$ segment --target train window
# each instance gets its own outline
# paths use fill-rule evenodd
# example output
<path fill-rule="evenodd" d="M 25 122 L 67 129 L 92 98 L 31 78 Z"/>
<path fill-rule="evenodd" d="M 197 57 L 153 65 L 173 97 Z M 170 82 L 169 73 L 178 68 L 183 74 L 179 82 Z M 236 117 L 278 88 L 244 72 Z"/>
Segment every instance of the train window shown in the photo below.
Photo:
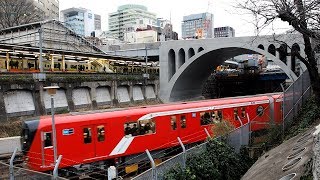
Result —
<path fill-rule="evenodd" d="M 200 121 L 201 125 L 207 125 L 213 123 L 213 121 L 215 118 L 215 114 L 212 112 L 201 112 L 200 115 Z"/>
<path fill-rule="evenodd" d="M 181 115 L 181 128 L 186 128 L 187 124 L 186 126 L 186 116 L 185 115 Z"/>
<path fill-rule="evenodd" d="M 237 118 L 238 116 L 238 109 L 236 108 L 234 108 L 234 119 L 237 120 L 239 119 Z"/>
<path fill-rule="evenodd" d="M 153 119 L 150 119 L 146 120 L 141 120 L 137 122 L 126 123 L 124 126 L 125 135 L 129 135 L 134 136 L 142 135 L 155 133 L 155 123 Z"/>
<path fill-rule="evenodd" d="M 52 133 L 50 132 L 45 132 L 44 135 L 44 147 L 49 147 L 53 146 L 52 143 Z"/>
<path fill-rule="evenodd" d="M 149 134 L 155 133 L 155 123 L 153 119 L 149 119 L 147 120 L 140 120 L 138 126 L 139 133 L 140 135 Z"/>
<path fill-rule="evenodd" d="M 92 139 L 91 128 L 85 128 L 84 127 L 83 132 L 84 143 L 87 144 L 92 142 Z"/>
<path fill-rule="evenodd" d="M 246 117 L 246 111 L 245 107 L 241 107 L 241 117 L 244 118 Z"/>
<path fill-rule="evenodd" d="M 218 121 L 221 122 L 223 118 L 222 111 L 223 110 L 215 110 L 213 113 L 212 118 L 213 116 L 214 121 Z"/>
<path fill-rule="evenodd" d="M 105 130 L 103 125 L 99 126 L 97 126 L 97 138 L 98 142 L 101 142 L 105 140 Z"/>
<path fill-rule="evenodd" d="M 256 110 L 257 116 L 262 116 L 264 112 L 264 108 L 262 106 L 258 106 Z"/>
<path fill-rule="evenodd" d="M 177 126 L 176 121 L 176 116 L 171 116 L 171 126 L 172 130 L 176 130 Z"/>

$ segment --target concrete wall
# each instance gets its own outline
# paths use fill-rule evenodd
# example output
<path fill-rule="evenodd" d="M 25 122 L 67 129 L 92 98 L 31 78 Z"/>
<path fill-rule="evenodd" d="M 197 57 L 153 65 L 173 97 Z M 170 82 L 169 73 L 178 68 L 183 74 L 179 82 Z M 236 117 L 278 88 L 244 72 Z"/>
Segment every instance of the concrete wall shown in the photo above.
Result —
<path fill-rule="evenodd" d="M 14 136 L 16 137 L 1 138 L 0 141 L 0 153 L 3 154 L 12 154 L 12 152 L 16 149 L 14 148 L 18 148 L 18 151 L 21 151 L 21 147 L 20 136 Z"/>
<path fill-rule="evenodd" d="M 144 101 L 155 100 L 158 98 L 158 94 L 159 80 L 148 80 L 147 82 L 131 81 L 123 81 L 119 82 L 115 81 L 78 82 L 70 83 L 56 83 L 60 88 L 54 96 L 54 104 L 56 111 L 63 111 L 92 110 L 110 107 L 116 107 L 122 104 L 129 104 L 140 103 Z M 29 116 L 33 116 L 44 115 L 50 113 L 51 107 L 51 97 L 43 87 L 52 85 L 51 83 L 35 82 L 35 84 L 22 84 L 0 85 L 0 121 L 8 120 L 8 118 L 28 115 Z"/>

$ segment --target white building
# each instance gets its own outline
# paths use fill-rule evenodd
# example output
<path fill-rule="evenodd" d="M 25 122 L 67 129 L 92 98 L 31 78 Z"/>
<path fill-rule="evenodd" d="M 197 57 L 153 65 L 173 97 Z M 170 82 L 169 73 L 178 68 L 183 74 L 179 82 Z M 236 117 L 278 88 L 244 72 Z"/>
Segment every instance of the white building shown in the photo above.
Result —
<path fill-rule="evenodd" d="M 70 28 L 78 34 L 84 36 L 91 36 L 94 31 L 96 30 L 95 27 L 99 27 L 99 18 L 100 20 L 100 25 L 101 23 L 101 19 L 99 15 L 98 14 L 96 19 L 95 14 L 90 10 L 83 8 L 70 8 L 61 11 L 61 15 L 60 20 L 66 24 L 66 26 Z M 100 27 L 101 29 L 101 24 Z"/>
<path fill-rule="evenodd" d="M 117 12 L 110 13 L 109 16 L 109 30 L 113 36 L 121 40 L 125 39 L 124 35 L 128 32 L 135 31 L 135 29 L 141 25 L 141 26 L 152 25 L 156 25 L 157 20 L 156 15 L 157 14 L 149 12 L 146 7 L 141 5 L 128 4 L 126 5 L 119 6 Z"/>
<path fill-rule="evenodd" d="M 183 17 L 182 26 L 182 38 L 184 39 L 197 38 L 213 38 L 213 14 L 206 12 L 207 13 L 193 14 L 186 16 Z"/>
<path fill-rule="evenodd" d="M 158 37 L 158 32 L 156 30 L 152 29 L 149 29 L 147 30 L 133 32 L 130 32 L 126 33 L 125 38 L 125 42 L 134 43 L 152 43 L 157 41 Z"/>

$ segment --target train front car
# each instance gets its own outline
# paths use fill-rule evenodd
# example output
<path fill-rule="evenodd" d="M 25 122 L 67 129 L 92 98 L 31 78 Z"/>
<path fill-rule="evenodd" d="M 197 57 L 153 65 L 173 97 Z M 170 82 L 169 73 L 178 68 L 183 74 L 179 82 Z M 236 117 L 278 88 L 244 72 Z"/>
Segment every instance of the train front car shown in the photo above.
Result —
<path fill-rule="evenodd" d="M 24 121 L 22 125 L 21 140 L 21 146 L 24 157 L 26 162 L 27 162 L 27 166 L 29 166 L 29 169 L 31 164 L 28 162 L 33 161 L 29 158 L 36 158 L 36 154 L 35 154 L 32 152 L 30 150 L 33 145 L 35 141 L 34 140 L 38 129 L 39 123 L 39 119 L 34 119 L 36 120 L 32 120 Z"/>

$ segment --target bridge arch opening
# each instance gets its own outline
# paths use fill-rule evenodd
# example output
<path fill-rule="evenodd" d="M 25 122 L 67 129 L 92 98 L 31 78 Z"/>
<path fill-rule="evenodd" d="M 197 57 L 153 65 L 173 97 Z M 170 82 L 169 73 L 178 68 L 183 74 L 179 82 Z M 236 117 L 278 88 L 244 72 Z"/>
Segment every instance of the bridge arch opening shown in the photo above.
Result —
<path fill-rule="evenodd" d="M 279 55 L 279 59 L 286 64 L 287 64 L 287 56 L 288 54 L 287 49 L 287 45 L 285 44 L 281 44 L 279 48 L 278 49 Z"/>
<path fill-rule="evenodd" d="M 273 55 L 276 56 L 276 47 L 272 44 L 270 44 L 268 48 L 268 52 Z"/>
<path fill-rule="evenodd" d="M 198 53 L 204 50 L 203 46 L 202 48 L 201 46 L 198 50 Z"/>
<path fill-rule="evenodd" d="M 169 74 L 168 78 L 168 82 L 170 80 L 175 73 L 176 71 L 176 66 L 175 51 L 172 49 L 170 49 L 168 55 L 168 72 L 169 70 L 168 76 Z"/>
<path fill-rule="evenodd" d="M 189 48 L 188 53 L 188 59 L 189 59 L 196 54 L 195 53 L 195 52 L 193 48 Z"/>
<path fill-rule="evenodd" d="M 253 49 L 249 48 L 239 47 L 226 47 L 204 52 L 198 54 L 193 57 L 182 66 L 171 79 L 166 86 L 165 90 L 167 94 L 162 93 L 161 97 L 163 101 L 171 102 L 185 100 L 203 98 L 203 88 L 206 82 L 212 73 L 216 70 L 217 66 L 221 65 L 227 60 L 236 57 L 240 55 L 253 54 L 263 54 L 263 51 L 257 47 Z M 269 53 L 266 53 L 265 56 L 268 60 L 274 61 L 277 59 Z M 271 52 L 275 53 L 276 49 L 274 45 L 270 47 L 272 50 Z M 163 93 L 164 89 L 161 90 Z M 232 90 L 237 90 L 236 88 Z"/>
<path fill-rule="evenodd" d="M 179 56 L 178 61 L 178 68 L 180 68 L 185 62 L 185 52 L 183 48 L 181 48 L 178 53 L 178 58 Z"/>
<path fill-rule="evenodd" d="M 264 50 L 264 46 L 261 44 L 257 46 L 259 47 L 257 48 Z"/>

